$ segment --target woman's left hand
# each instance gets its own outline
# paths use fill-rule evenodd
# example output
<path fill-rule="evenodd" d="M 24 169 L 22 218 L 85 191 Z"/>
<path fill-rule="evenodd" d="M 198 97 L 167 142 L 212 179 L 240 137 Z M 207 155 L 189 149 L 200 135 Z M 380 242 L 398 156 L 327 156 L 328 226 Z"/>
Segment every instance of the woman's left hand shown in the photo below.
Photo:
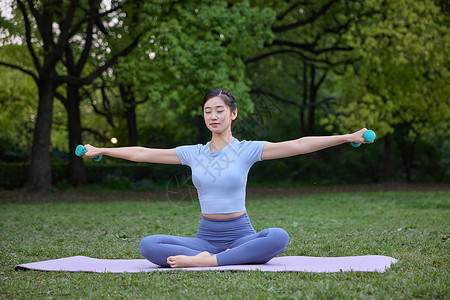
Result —
<path fill-rule="evenodd" d="M 356 132 L 355 132 L 352 134 L 350 134 L 350 138 L 349 142 L 360 143 L 367 143 L 364 138 L 364 134 L 368 129 L 366 128 L 364 128 L 360 130 Z"/>

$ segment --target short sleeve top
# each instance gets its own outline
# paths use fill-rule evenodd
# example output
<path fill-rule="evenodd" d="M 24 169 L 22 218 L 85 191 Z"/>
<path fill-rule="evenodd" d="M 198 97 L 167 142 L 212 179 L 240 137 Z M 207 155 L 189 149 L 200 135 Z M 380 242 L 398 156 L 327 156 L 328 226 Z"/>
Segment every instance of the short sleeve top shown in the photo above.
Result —
<path fill-rule="evenodd" d="M 176 148 L 176 152 L 182 164 L 190 166 L 192 173 L 192 180 L 197 190 L 202 212 L 206 214 L 211 214 L 232 213 L 246 210 L 245 205 L 246 188 L 248 173 L 252 165 L 256 162 L 261 161 L 261 157 L 265 142 L 263 141 L 241 141 L 234 138 L 222 149 L 216 152 L 210 152 L 210 142 L 204 145 L 198 144 L 199 145 L 181 146 Z"/>

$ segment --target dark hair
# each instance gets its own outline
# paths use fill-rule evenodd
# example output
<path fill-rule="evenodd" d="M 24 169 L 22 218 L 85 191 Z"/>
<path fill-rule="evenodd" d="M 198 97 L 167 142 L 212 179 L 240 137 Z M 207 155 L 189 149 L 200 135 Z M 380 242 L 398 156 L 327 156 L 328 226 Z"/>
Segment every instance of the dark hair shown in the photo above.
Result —
<path fill-rule="evenodd" d="M 232 112 L 237 109 L 237 104 L 234 97 L 231 92 L 225 89 L 219 88 L 215 88 L 209 91 L 208 91 L 204 97 L 203 103 L 202 106 L 202 110 L 204 110 L 205 103 L 210 99 L 215 97 L 219 97 L 230 107 L 231 111 Z"/>

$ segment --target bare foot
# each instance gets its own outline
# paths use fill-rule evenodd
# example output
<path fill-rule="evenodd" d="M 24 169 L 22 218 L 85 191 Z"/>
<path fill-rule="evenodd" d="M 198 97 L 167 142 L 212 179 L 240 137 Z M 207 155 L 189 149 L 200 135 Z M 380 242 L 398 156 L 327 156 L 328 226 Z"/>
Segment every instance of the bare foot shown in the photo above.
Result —
<path fill-rule="evenodd" d="M 182 255 L 171 256 L 167 258 L 167 262 L 172 268 L 195 267 L 211 267 L 218 266 L 216 256 L 209 253 L 210 252 L 206 252 L 206 251 L 194 256 L 190 256 Z"/>

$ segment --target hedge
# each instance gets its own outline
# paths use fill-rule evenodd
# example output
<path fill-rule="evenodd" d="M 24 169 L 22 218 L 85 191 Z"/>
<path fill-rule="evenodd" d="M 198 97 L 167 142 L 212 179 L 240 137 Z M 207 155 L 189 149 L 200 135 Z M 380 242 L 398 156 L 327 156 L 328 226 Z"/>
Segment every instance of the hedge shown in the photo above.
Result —
<path fill-rule="evenodd" d="M 143 181 L 152 183 L 162 185 L 168 182 L 175 176 L 185 176 L 190 171 L 188 167 L 172 165 L 165 166 L 161 165 L 137 164 L 128 163 L 130 164 L 85 164 L 88 184 L 98 184 L 115 185 L 116 188 L 125 187 L 129 183 Z M 27 183 L 29 168 L 29 163 L 17 162 L 8 163 L 0 162 L 0 188 L 7 189 L 16 189 L 21 188 Z M 67 172 L 68 164 L 60 163 L 52 163 L 52 180 L 54 185 L 67 182 Z"/>
<path fill-rule="evenodd" d="M 367 164 L 362 164 L 357 161 L 353 164 L 349 164 L 349 160 L 343 157 L 330 163 L 330 159 L 325 156 L 318 157 L 312 155 L 269 161 L 255 164 L 249 172 L 249 185 L 265 185 L 271 183 L 278 184 L 282 183 L 291 184 L 311 184 L 376 182 L 381 180 L 376 174 L 380 173 L 380 165 L 374 161 L 371 167 Z M 86 163 L 87 184 L 99 184 L 109 187 L 119 189 L 133 188 L 137 185 L 141 187 L 163 186 L 169 184 L 174 184 L 176 180 L 184 181 L 190 177 L 190 168 L 186 166 L 133 163 Z M 29 163 L 12 162 L 8 163 L 0 162 L 0 188 L 7 189 L 15 189 L 23 187 L 27 182 L 29 167 Z M 67 163 L 52 163 L 52 179 L 54 185 L 67 184 Z"/>

